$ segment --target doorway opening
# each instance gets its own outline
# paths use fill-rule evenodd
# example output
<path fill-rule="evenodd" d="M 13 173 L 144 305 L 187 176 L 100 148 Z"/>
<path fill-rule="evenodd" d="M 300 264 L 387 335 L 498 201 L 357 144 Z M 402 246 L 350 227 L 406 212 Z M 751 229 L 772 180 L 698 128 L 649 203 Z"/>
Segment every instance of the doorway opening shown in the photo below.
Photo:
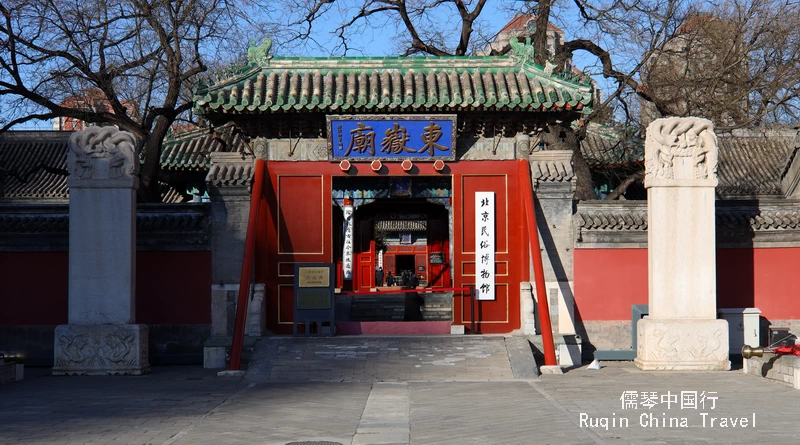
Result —
<path fill-rule="evenodd" d="M 452 228 L 451 202 L 452 178 L 448 176 L 436 177 L 377 177 L 373 178 L 353 177 L 332 178 L 334 204 L 342 209 L 345 198 L 353 207 L 349 236 L 338 227 L 347 227 L 338 214 L 334 219 L 334 261 L 341 272 L 337 277 L 337 286 L 344 290 L 365 291 L 382 286 L 389 274 L 395 278 L 395 285 L 402 285 L 402 273 L 415 274 L 419 285 L 425 287 L 451 287 L 450 267 Z M 383 280 L 379 283 L 375 273 L 381 267 L 383 271 Z M 347 271 L 342 267 L 347 262 Z M 352 255 L 345 260 L 345 255 Z"/>
<path fill-rule="evenodd" d="M 395 264 L 396 272 L 394 272 L 400 281 L 399 285 L 405 285 L 404 278 L 412 274 L 416 274 L 415 255 L 395 255 Z"/>

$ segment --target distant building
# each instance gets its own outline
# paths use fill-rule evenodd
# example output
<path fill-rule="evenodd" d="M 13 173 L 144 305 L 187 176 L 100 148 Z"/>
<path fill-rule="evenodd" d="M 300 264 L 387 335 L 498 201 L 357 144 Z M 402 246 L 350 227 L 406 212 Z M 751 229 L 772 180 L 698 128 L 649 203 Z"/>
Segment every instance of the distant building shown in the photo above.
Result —
<path fill-rule="evenodd" d="M 80 96 L 71 96 L 66 98 L 61 104 L 61 106 L 74 109 L 84 110 L 90 112 L 107 112 L 113 114 L 115 113 L 109 101 L 103 92 L 98 89 L 88 89 Z M 60 131 L 79 131 L 96 124 L 87 123 L 79 119 L 72 117 L 59 116 L 52 119 L 53 130 Z M 136 116 L 136 107 L 134 101 L 120 101 L 130 116 Z"/>
<path fill-rule="evenodd" d="M 490 42 L 481 50 L 476 51 L 476 55 L 483 56 L 506 53 L 510 48 L 509 41 L 514 38 L 524 41 L 528 37 L 532 37 L 536 29 L 536 16 L 531 14 L 521 14 L 516 16 L 500 30 L 491 42 Z M 548 54 L 548 59 L 554 59 L 557 48 L 565 42 L 565 35 L 564 31 L 551 23 L 548 23 L 547 30 L 547 41 L 546 46 Z M 597 82 L 592 78 L 591 83 L 594 88 L 593 104 L 602 104 L 602 91 L 597 88 Z M 581 70 L 573 66 L 571 56 L 566 60 L 565 71 L 577 74 L 584 74 Z"/>
<path fill-rule="evenodd" d="M 536 28 L 536 17 L 531 14 L 522 14 L 515 17 L 499 31 L 492 41 L 487 44 L 483 50 L 476 51 L 476 55 L 483 56 L 490 55 L 492 52 L 499 53 L 505 52 L 509 46 L 509 39 L 516 38 L 523 40 L 527 37 L 532 36 Z M 564 40 L 564 31 L 554 25 L 548 23 L 547 34 L 547 48 L 550 58 L 554 57 L 557 46 L 563 44 Z M 567 65 L 571 70 L 571 60 L 568 60 Z"/>

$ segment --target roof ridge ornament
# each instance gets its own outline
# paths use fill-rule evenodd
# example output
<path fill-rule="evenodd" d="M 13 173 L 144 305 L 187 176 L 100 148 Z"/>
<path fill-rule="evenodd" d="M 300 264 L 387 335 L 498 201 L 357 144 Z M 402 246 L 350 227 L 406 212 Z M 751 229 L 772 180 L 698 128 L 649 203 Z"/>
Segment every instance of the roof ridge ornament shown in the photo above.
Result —
<path fill-rule="evenodd" d="M 534 62 L 535 51 L 530 38 L 528 36 L 523 44 L 518 38 L 513 38 L 509 40 L 509 45 L 511 48 L 511 56 L 518 65 L 523 65 Z"/>
<path fill-rule="evenodd" d="M 272 46 L 272 40 L 269 38 L 263 38 L 260 44 L 256 44 L 256 40 L 250 40 L 250 45 L 247 52 L 247 56 L 248 64 L 252 66 L 259 66 L 264 67 L 269 65 L 269 63 L 273 56 L 269 53 Z"/>

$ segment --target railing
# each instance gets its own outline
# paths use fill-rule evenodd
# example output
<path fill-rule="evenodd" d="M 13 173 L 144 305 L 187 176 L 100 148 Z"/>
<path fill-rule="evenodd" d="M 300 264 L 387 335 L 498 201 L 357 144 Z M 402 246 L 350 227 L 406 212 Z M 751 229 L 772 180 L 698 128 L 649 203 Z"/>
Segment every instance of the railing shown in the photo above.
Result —
<path fill-rule="evenodd" d="M 229 366 L 229 371 L 239 371 L 242 353 L 249 292 L 254 262 L 256 242 L 256 230 L 258 226 L 259 208 L 263 192 L 264 179 L 266 168 L 266 161 L 259 159 L 255 161 L 255 170 L 251 196 L 250 209 L 245 244 L 245 249 L 239 291 Z"/>
<path fill-rule="evenodd" d="M 519 160 L 518 172 L 524 204 L 529 235 L 531 254 L 533 258 L 535 287 L 538 298 L 539 314 L 545 360 L 545 366 L 556 366 L 556 361 L 554 343 L 549 311 L 548 297 L 545 290 L 543 266 L 538 230 L 535 213 L 534 194 L 531 183 L 530 164 L 525 160 Z"/>

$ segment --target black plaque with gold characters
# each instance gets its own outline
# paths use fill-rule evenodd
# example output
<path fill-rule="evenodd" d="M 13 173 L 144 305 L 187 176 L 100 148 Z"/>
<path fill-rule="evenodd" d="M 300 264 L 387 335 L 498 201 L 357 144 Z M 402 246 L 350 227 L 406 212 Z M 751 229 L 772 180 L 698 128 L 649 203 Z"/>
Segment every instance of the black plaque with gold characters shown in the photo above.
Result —
<path fill-rule="evenodd" d="M 320 335 L 333 336 L 335 332 L 334 300 L 335 276 L 333 263 L 296 263 L 294 271 L 294 313 L 293 332 L 294 336 L 307 335 Z M 298 333 L 299 328 L 302 324 L 302 332 Z"/>

